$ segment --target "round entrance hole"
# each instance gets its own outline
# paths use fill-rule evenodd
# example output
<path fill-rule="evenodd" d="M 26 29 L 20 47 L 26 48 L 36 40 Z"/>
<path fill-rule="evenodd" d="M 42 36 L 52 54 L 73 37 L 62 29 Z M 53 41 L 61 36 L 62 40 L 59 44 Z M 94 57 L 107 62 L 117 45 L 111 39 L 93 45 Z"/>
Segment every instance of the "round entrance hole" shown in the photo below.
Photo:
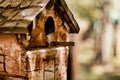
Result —
<path fill-rule="evenodd" d="M 55 31 L 55 24 L 53 19 L 50 15 L 50 17 L 48 17 L 45 23 L 45 34 L 47 35 L 51 33 L 54 33 Z"/>

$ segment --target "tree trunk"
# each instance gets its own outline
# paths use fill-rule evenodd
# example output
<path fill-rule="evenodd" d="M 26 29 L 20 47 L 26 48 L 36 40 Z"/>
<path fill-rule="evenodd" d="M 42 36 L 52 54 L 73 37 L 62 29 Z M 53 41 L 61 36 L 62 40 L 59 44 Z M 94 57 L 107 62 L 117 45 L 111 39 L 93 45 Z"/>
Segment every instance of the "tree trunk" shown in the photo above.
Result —
<path fill-rule="evenodd" d="M 102 62 L 105 63 L 109 63 L 110 60 L 113 52 L 113 48 L 112 50 L 113 46 L 113 26 L 110 20 L 109 16 L 110 4 L 110 0 L 103 0 L 102 10 L 103 14 L 102 12 L 102 17 L 101 22 L 102 26 L 99 38 L 99 44 L 98 42 L 99 47 L 98 50 L 98 54 L 100 54 L 102 58 Z"/>

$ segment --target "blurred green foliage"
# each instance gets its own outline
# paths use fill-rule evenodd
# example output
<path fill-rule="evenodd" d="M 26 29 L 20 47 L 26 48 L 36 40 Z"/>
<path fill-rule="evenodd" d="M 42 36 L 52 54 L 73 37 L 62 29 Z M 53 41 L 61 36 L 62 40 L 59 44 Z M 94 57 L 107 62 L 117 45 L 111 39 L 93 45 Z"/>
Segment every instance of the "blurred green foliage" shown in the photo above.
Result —
<path fill-rule="evenodd" d="M 101 12 L 102 8 L 102 0 L 66 0 L 67 3 L 72 12 L 76 18 L 83 18 L 89 20 L 87 21 L 92 21 L 93 22 L 100 19 L 101 17 L 102 10 Z"/>
<path fill-rule="evenodd" d="M 85 41 L 84 39 L 84 41 L 80 43 L 80 51 L 78 52 L 79 60 L 78 58 L 79 62 L 80 70 L 78 74 L 78 75 L 80 79 L 81 80 L 120 80 L 120 73 L 118 73 L 120 71 L 115 67 L 117 66 L 118 68 L 119 64 L 118 61 L 120 61 L 120 60 L 115 59 L 115 63 L 112 59 L 112 62 L 111 62 L 109 67 L 113 66 L 111 67 L 116 70 L 113 70 L 113 72 L 109 72 L 106 67 L 106 65 L 102 65 L 102 64 L 100 65 L 94 64 L 93 61 L 95 57 L 96 53 L 92 50 L 94 50 L 94 44 L 89 42 L 88 43 L 87 42 L 87 40 Z M 103 0 L 65 0 L 67 3 L 69 8 L 72 12 L 75 18 L 78 19 L 85 19 L 94 24 L 95 21 L 96 23 L 95 25 L 99 26 L 95 29 L 98 29 L 95 31 L 98 32 L 97 34 L 97 36 L 99 32 L 100 27 L 99 29 L 98 27 L 102 26 L 101 25 L 100 22 L 102 17 L 103 11 L 102 12 L 103 6 Z M 119 16 L 120 12 L 120 5 L 119 7 L 120 0 L 108 0 L 111 1 L 109 8 L 110 6 L 110 17 L 114 19 L 115 20 L 120 20 Z M 90 32 L 93 32 L 92 26 L 89 26 L 88 30 L 85 31 L 87 32 L 83 35 L 86 37 L 86 36 L 90 36 Z M 86 44 L 86 43 L 89 45 L 88 48 L 85 44 Z M 91 40 L 89 39 L 88 39 L 88 41 Z M 112 10 L 112 14 L 111 12 Z M 98 39 L 98 35 L 97 37 Z M 92 45 L 93 46 L 91 46 L 90 45 Z M 117 70 L 118 72 L 116 72 Z"/>
<path fill-rule="evenodd" d="M 101 19 L 102 11 L 103 0 L 64 0 L 66 1 L 68 5 L 75 17 L 75 18 L 79 18 L 86 19 L 89 21 L 92 21 L 93 22 Z M 116 20 L 114 19 L 120 20 L 120 15 L 119 17 L 120 11 L 120 5 L 119 7 L 120 0 L 109 0 L 110 2 L 110 15 L 111 19 Z"/>

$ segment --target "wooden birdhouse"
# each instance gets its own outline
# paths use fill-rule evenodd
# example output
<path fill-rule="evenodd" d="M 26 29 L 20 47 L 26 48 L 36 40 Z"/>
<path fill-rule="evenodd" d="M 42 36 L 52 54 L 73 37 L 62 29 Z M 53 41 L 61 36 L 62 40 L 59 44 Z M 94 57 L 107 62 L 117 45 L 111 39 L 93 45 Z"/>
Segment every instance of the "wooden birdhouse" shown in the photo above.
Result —
<path fill-rule="evenodd" d="M 22 78 L 32 80 L 66 80 L 67 78 L 67 74 L 66 76 L 67 70 L 67 60 L 69 52 L 69 46 L 73 46 L 74 42 L 69 42 L 70 36 L 69 38 L 69 33 L 78 33 L 79 31 L 79 27 L 72 14 L 68 8 L 64 0 L 0 0 L 0 75 L 5 76 L 17 78 Z"/>

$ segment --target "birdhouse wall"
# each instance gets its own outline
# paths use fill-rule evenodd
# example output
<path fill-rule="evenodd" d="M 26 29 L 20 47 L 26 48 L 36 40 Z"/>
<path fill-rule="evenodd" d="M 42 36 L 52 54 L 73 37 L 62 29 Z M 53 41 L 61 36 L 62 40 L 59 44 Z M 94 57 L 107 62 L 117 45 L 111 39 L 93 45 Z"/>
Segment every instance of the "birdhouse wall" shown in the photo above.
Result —
<path fill-rule="evenodd" d="M 27 50 L 28 62 L 28 78 L 31 80 L 63 80 L 67 80 L 67 62 L 69 50 L 69 48 L 65 46 L 52 46 L 47 48 L 39 47 L 40 46 L 44 46 L 49 45 L 49 43 L 53 41 L 60 42 L 67 42 L 69 38 L 68 37 L 68 33 L 69 31 L 68 26 L 65 21 L 64 22 L 55 10 L 53 5 L 48 11 L 46 10 L 43 11 L 43 15 L 41 19 L 41 17 L 37 17 L 36 20 L 36 24 L 31 33 L 31 37 L 29 47 L 30 45 L 28 52 Z M 54 28 L 56 29 L 51 29 Z M 49 29 L 51 30 L 48 30 Z M 47 31 L 49 32 L 46 32 Z M 30 48 L 31 47 L 33 48 Z"/>
<path fill-rule="evenodd" d="M 43 14 L 42 20 L 41 18 L 37 18 L 36 20 L 36 24 L 34 28 L 31 33 L 30 46 L 34 47 L 35 46 L 45 46 L 50 42 L 53 41 L 64 42 L 68 41 L 68 34 L 69 30 L 66 25 L 63 24 L 66 22 L 62 21 L 62 19 L 61 18 L 55 10 L 53 5 L 53 7 L 49 10 L 45 10 L 42 12 Z M 45 27 L 46 29 L 45 25 L 47 21 L 48 18 L 52 18 L 54 22 L 53 21 L 54 25 L 52 23 L 51 26 L 52 24 L 55 28 L 54 32 L 52 33 L 55 34 L 49 37 L 51 38 L 52 36 L 52 40 L 50 41 L 49 42 L 50 39 L 49 40 L 47 34 L 46 36 Z M 51 27 L 50 25 L 46 28 L 50 29 L 52 29 L 48 27 L 50 26 Z M 49 21 L 48 24 L 50 24 Z"/>
<path fill-rule="evenodd" d="M 0 73 L 5 72 L 9 74 L 18 75 L 24 75 L 24 65 L 23 65 L 21 57 L 22 57 L 22 54 L 24 50 L 21 48 L 19 42 L 18 44 L 18 40 L 15 34 L 4 34 L 6 33 L 2 34 L 1 32 L 0 37 L 0 54 L 4 54 L 2 55 L 0 55 L 0 62 L 4 62 L 5 63 L 5 67 L 4 64 L 1 63 L 0 66 Z M 5 57 L 5 61 L 4 59 Z M 4 55 L 6 56 L 3 56 Z"/>
<path fill-rule="evenodd" d="M 68 47 L 55 47 L 51 48 L 39 49 L 27 51 L 27 54 L 26 54 L 28 57 L 28 76 L 29 80 L 67 80 L 67 65 L 68 53 L 68 49 L 69 51 Z"/>

